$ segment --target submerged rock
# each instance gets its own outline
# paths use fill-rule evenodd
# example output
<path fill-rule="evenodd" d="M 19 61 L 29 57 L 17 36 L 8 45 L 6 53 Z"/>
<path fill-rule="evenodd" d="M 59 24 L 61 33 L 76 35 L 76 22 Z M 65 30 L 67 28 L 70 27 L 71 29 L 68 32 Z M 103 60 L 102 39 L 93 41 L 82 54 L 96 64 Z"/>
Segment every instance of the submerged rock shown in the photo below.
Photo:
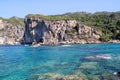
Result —
<path fill-rule="evenodd" d="M 104 74 L 100 76 L 100 80 L 120 80 L 120 77 L 116 76 L 115 76 L 112 74 Z"/>
<path fill-rule="evenodd" d="M 111 74 L 107 74 L 95 75 L 90 76 L 80 75 L 63 75 L 52 73 L 47 73 L 45 74 L 35 74 L 31 75 L 28 79 L 25 80 L 120 80 L 120 77 L 115 76 Z"/>
<path fill-rule="evenodd" d="M 120 72 L 114 72 L 113 74 L 116 76 L 120 77 Z"/>
<path fill-rule="evenodd" d="M 94 56 L 90 56 L 84 57 L 87 59 L 111 59 L 113 58 L 109 55 L 96 55 Z"/>
<path fill-rule="evenodd" d="M 63 75 L 52 73 L 48 73 L 44 74 L 35 74 L 31 75 L 29 79 L 27 80 L 88 80 L 85 76 L 77 75 Z"/>
<path fill-rule="evenodd" d="M 82 63 L 79 67 L 81 69 L 92 69 L 96 70 L 97 68 L 97 62 L 86 62 Z"/>

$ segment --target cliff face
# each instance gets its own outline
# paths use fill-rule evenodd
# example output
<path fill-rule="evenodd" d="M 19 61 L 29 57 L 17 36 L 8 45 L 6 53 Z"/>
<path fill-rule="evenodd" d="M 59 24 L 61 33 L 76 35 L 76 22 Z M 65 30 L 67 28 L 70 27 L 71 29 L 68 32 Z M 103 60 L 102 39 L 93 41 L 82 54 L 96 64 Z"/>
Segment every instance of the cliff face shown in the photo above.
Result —
<path fill-rule="evenodd" d="M 75 20 L 66 20 L 52 21 L 44 20 L 36 18 L 25 18 L 25 30 L 23 38 L 21 42 L 21 43 L 26 44 L 26 43 L 30 43 L 35 44 L 33 43 L 49 44 L 64 44 L 81 43 L 99 43 L 100 33 L 93 28 L 88 26 L 83 25 L 79 23 Z"/>
<path fill-rule="evenodd" d="M 0 44 L 18 44 L 24 33 L 24 27 L 18 26 L 14 26 L 6 21 L 0 20 Z"/>

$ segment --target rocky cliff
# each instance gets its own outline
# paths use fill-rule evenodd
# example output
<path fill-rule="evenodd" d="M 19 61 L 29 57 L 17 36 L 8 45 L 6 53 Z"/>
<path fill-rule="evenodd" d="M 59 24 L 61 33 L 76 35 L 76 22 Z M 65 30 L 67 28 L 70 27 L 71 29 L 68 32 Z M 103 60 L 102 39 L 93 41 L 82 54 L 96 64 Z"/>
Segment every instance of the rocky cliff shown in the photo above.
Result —
<path fill-rule="evenodd" d="M 41 43 L 42 44 L 66 44 L 83 43 L 97 43 L 101 42 L 99 40 L 101 34 L 94 28 L 84 25 L 83 25 L 79 23 L 75 20 L 45 20 L 38 18 L 25 18 L 25 30 L 23 38 L 21 42 L 21 43 L 26 44 L 26 43 L 31 44 Z"/>
<path fill-rule="evenodd" d="M 8 22 L 1 19 L 0 20 L 0 44 L 19 44 L 20 43 L 20 39 L 23 37 L 24 31 L 24 27 L 19 26 L 21 25 L 15 26 L 14 26 L 10 23 L 8 23 Z"/>

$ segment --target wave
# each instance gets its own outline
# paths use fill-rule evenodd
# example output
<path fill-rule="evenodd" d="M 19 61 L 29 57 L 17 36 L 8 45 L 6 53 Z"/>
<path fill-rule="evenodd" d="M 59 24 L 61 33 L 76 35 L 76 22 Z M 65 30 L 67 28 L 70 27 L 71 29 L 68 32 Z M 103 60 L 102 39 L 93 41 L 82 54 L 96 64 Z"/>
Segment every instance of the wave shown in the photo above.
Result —
<path fill-rule="evenodd" d="M 62 45 L 60 46 L 65 47 L 71 46 L 73 45 Z"/>

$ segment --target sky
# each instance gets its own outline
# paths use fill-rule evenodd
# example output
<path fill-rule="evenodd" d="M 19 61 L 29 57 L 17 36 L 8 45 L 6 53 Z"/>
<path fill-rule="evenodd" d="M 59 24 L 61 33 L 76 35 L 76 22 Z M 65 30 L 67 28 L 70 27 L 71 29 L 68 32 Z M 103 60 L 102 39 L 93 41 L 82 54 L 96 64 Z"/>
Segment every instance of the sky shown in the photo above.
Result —
<path fill-rule="evenodd" d="M 106 11 L 113 12 L 120 11 L 120 0 L 1 0 L 0 3 L 0 17 L 9 18 L 13 16 L 15 16 L 23 18 L 26 16 L 24 15 L 31 14 L 35 14 L 52 15 L 61 14 L 69 12 L 88 12 L 93 13 L 102 11 Z"/>

